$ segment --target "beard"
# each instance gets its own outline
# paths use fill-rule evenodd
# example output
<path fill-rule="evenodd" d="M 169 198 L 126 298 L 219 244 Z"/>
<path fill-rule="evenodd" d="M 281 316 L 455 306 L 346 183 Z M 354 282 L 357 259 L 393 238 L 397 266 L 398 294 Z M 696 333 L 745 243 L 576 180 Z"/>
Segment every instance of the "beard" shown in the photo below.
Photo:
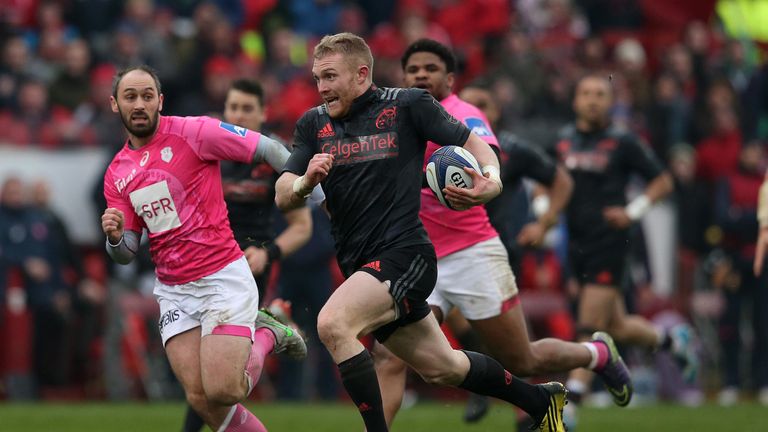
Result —
<path fill-rule="evenodd" d="M 136 127 L 131 125 L 131 115 L 130 113 L 126 115 L 123 111 L 119 109 L 121 119 L 124 126 L 130 134 L 138 138 L 145 138 L 151 136 L 155 131 L 158 125 L 159 111 L 157 111 L 152 115 L 147 115 L 147 121 L 145 125 Z"/>

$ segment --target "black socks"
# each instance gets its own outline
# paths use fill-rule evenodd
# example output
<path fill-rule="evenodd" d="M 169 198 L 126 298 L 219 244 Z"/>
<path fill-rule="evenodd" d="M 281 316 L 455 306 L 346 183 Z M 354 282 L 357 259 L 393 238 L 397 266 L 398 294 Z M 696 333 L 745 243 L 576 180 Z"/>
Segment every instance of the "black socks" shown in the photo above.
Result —
<path fill-rule="evenodd" d="M 368 432 L 388 432 L 384 414 L 380 389 L 372 358 L 365 348 L 362 352 L 342 362 L 338 366 L 344 387 L 357 407 L 363 419 Z"/>

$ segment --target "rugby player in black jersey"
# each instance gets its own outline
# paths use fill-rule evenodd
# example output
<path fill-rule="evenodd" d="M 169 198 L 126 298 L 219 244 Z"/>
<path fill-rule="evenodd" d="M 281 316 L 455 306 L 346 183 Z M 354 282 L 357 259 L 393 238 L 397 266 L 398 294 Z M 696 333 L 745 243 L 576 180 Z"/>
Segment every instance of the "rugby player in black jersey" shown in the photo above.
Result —
<path fill-rule="evenodd" d="M 455 386 L 511 402 L 529 413 L 543 431 L 563 431 L 562 414 L 566 393 L 561 383 L 530 385 L 513 376 L 496 361 L 482 354 L 452 349 L 425 302 L 436 281 L 436 255 L 419 218 L 420 195 L 423 159 L 428 139 L 442 145 L 462 145 L 477 158 L 484 174 L 470 170 L 474 185 L 472 189 L 445 188 L 447 198 L 455 208 L 464 209 L 487 202 L 501 192 L 497 158 L 488 145 L 450 115 L 423 89 L 377 88 L 372 82 L 373 57 L 364 40 L 348 32 L 324 37 L 315 48 L 312 72 L 324 104 L 308 111 L 297 123 L 293 152 L 277 183 L 277 205 L 286 210 L 302 205 L 314 186 L 321 183 L 326 194 L 326 207 L 330 215 L 339 264 L 347 279 L 332 295 L 318 316 L 318 331 L 322 341 L 338 365 L 345 388 L 358 409 L 369 432 L 387 431 L 380 391 L 371 356 L 357 337 L 370 333 L 431 383 Z"/>
<path fill-rule="evenodd" d="M 683 363 L 689 375 L 695 367 L 695 357 L 692 352 L 691 329 L 686 325 L 679 325 L 669 330 L 659 329 L 641 316 L 628 314 L 625 308 L 624 296 L 620 288 L 629 249 L 628 227 L 642 217 L 654 203 L 668 195 L 674 186 L 671 177 L 662 167 L 649 148 L 632 133 L 618 130 L 611 125 L 609 112 L 613 101 L 612 86 L 607 76 L 587 75 L 577 83 L 573 103 L 576 121 L 562 130 L 555 149 L 560 162 L 568 169 L 574 181 L 574 191 L 566 211 L 569 234 L 569 257 L 572 274 L 579 284 L 578 316 L 578 331 L 581 339 L 588 339 L 593 332 L 602 331 L 611 335 L 617 342 L 651 348 L 669 348 Z M 571 373 L 567 385 L 577 399 L 589 388 L 592 373 L 579 368 Z M 647 183 L 642 194 L 627 204 L 626 188 L 632 174 L 639 174 Z M 631 398 L 631 388 L 613 389 L 609 388 L 615 403 L 621 406 L 627 405 Z"/>

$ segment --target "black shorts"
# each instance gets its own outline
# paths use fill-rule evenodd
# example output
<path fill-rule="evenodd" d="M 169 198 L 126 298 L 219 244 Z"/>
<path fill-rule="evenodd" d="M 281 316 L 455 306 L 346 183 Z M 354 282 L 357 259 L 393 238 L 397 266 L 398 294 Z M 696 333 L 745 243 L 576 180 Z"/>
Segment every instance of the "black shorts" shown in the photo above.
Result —
<path fill-rule="evenodd" d="M 609 286 L 620 288 L 625 272 L 629 249 L 628 241 L 626 235 L 608 235 L 589 239 L 571 240 L 569 247 L 569 257 L 571 273 L 581 285 L 590 284 Z"/>
<path fill-rule="evenodd" d="M 430 313 L 430 308 L 426 301 L 433 290 L 437 279 L 437 260 L 433 246 L 429 244 L 389 250 L 382 253 L 358 269 L 373 276 L 383 283 L 389 281 L 389 291 L 394 299 L 398 309 L 398 316 L 396 320 L 374 330 L 373 335 L 381 344 L 400 327 L 419 321 Z"/>

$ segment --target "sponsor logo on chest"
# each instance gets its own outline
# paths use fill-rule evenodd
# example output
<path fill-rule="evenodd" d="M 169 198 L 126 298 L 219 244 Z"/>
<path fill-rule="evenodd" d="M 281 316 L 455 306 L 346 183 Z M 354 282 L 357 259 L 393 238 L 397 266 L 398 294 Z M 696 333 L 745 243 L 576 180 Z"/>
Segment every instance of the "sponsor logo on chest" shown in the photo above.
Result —
<path fill-rule="evenodd" d="M 168 186 L 167 181 L 164 180 L 136 190 L 130 193 L 129 196 L 135 212 L 143 219 L 148 229 L 152 233 L 161 233 L 172 229 L 181 226 L 176 204 L 173 199 Z"/>
<path fill-rule="evenodd" d="M 570 170 L 578 170 L 590 172 L 601 173 L 605 171 L 610 161 L 612 155 L 617 146 L 616 140 L 605 139 L 601 141 L 596 145 L 594 150 L 574 150 L 571 142 L 567 140 L 561 140 L 557 145 L 560 161 Z"/>
<path fill-rule="evenodd" d="M 121 193 L 124 188 L 133 180 L 136 174 L 136 169 L 132 169 L 130 174 L 125 177 L 118 179 L 114 182 L 114 184 L 119 194 L 120 193 Z"/>
<path fill-rule="evenodd" d="M 394 158 L 398 156 L 399 152 L 397 132 L 390 132 L 392 131 L 373 135 L 346 138 L 338 140 L 324 141 L 321 147 L 321 152 L 334 155 L 334 165 L 348 165 L 375 160 Z"/>

